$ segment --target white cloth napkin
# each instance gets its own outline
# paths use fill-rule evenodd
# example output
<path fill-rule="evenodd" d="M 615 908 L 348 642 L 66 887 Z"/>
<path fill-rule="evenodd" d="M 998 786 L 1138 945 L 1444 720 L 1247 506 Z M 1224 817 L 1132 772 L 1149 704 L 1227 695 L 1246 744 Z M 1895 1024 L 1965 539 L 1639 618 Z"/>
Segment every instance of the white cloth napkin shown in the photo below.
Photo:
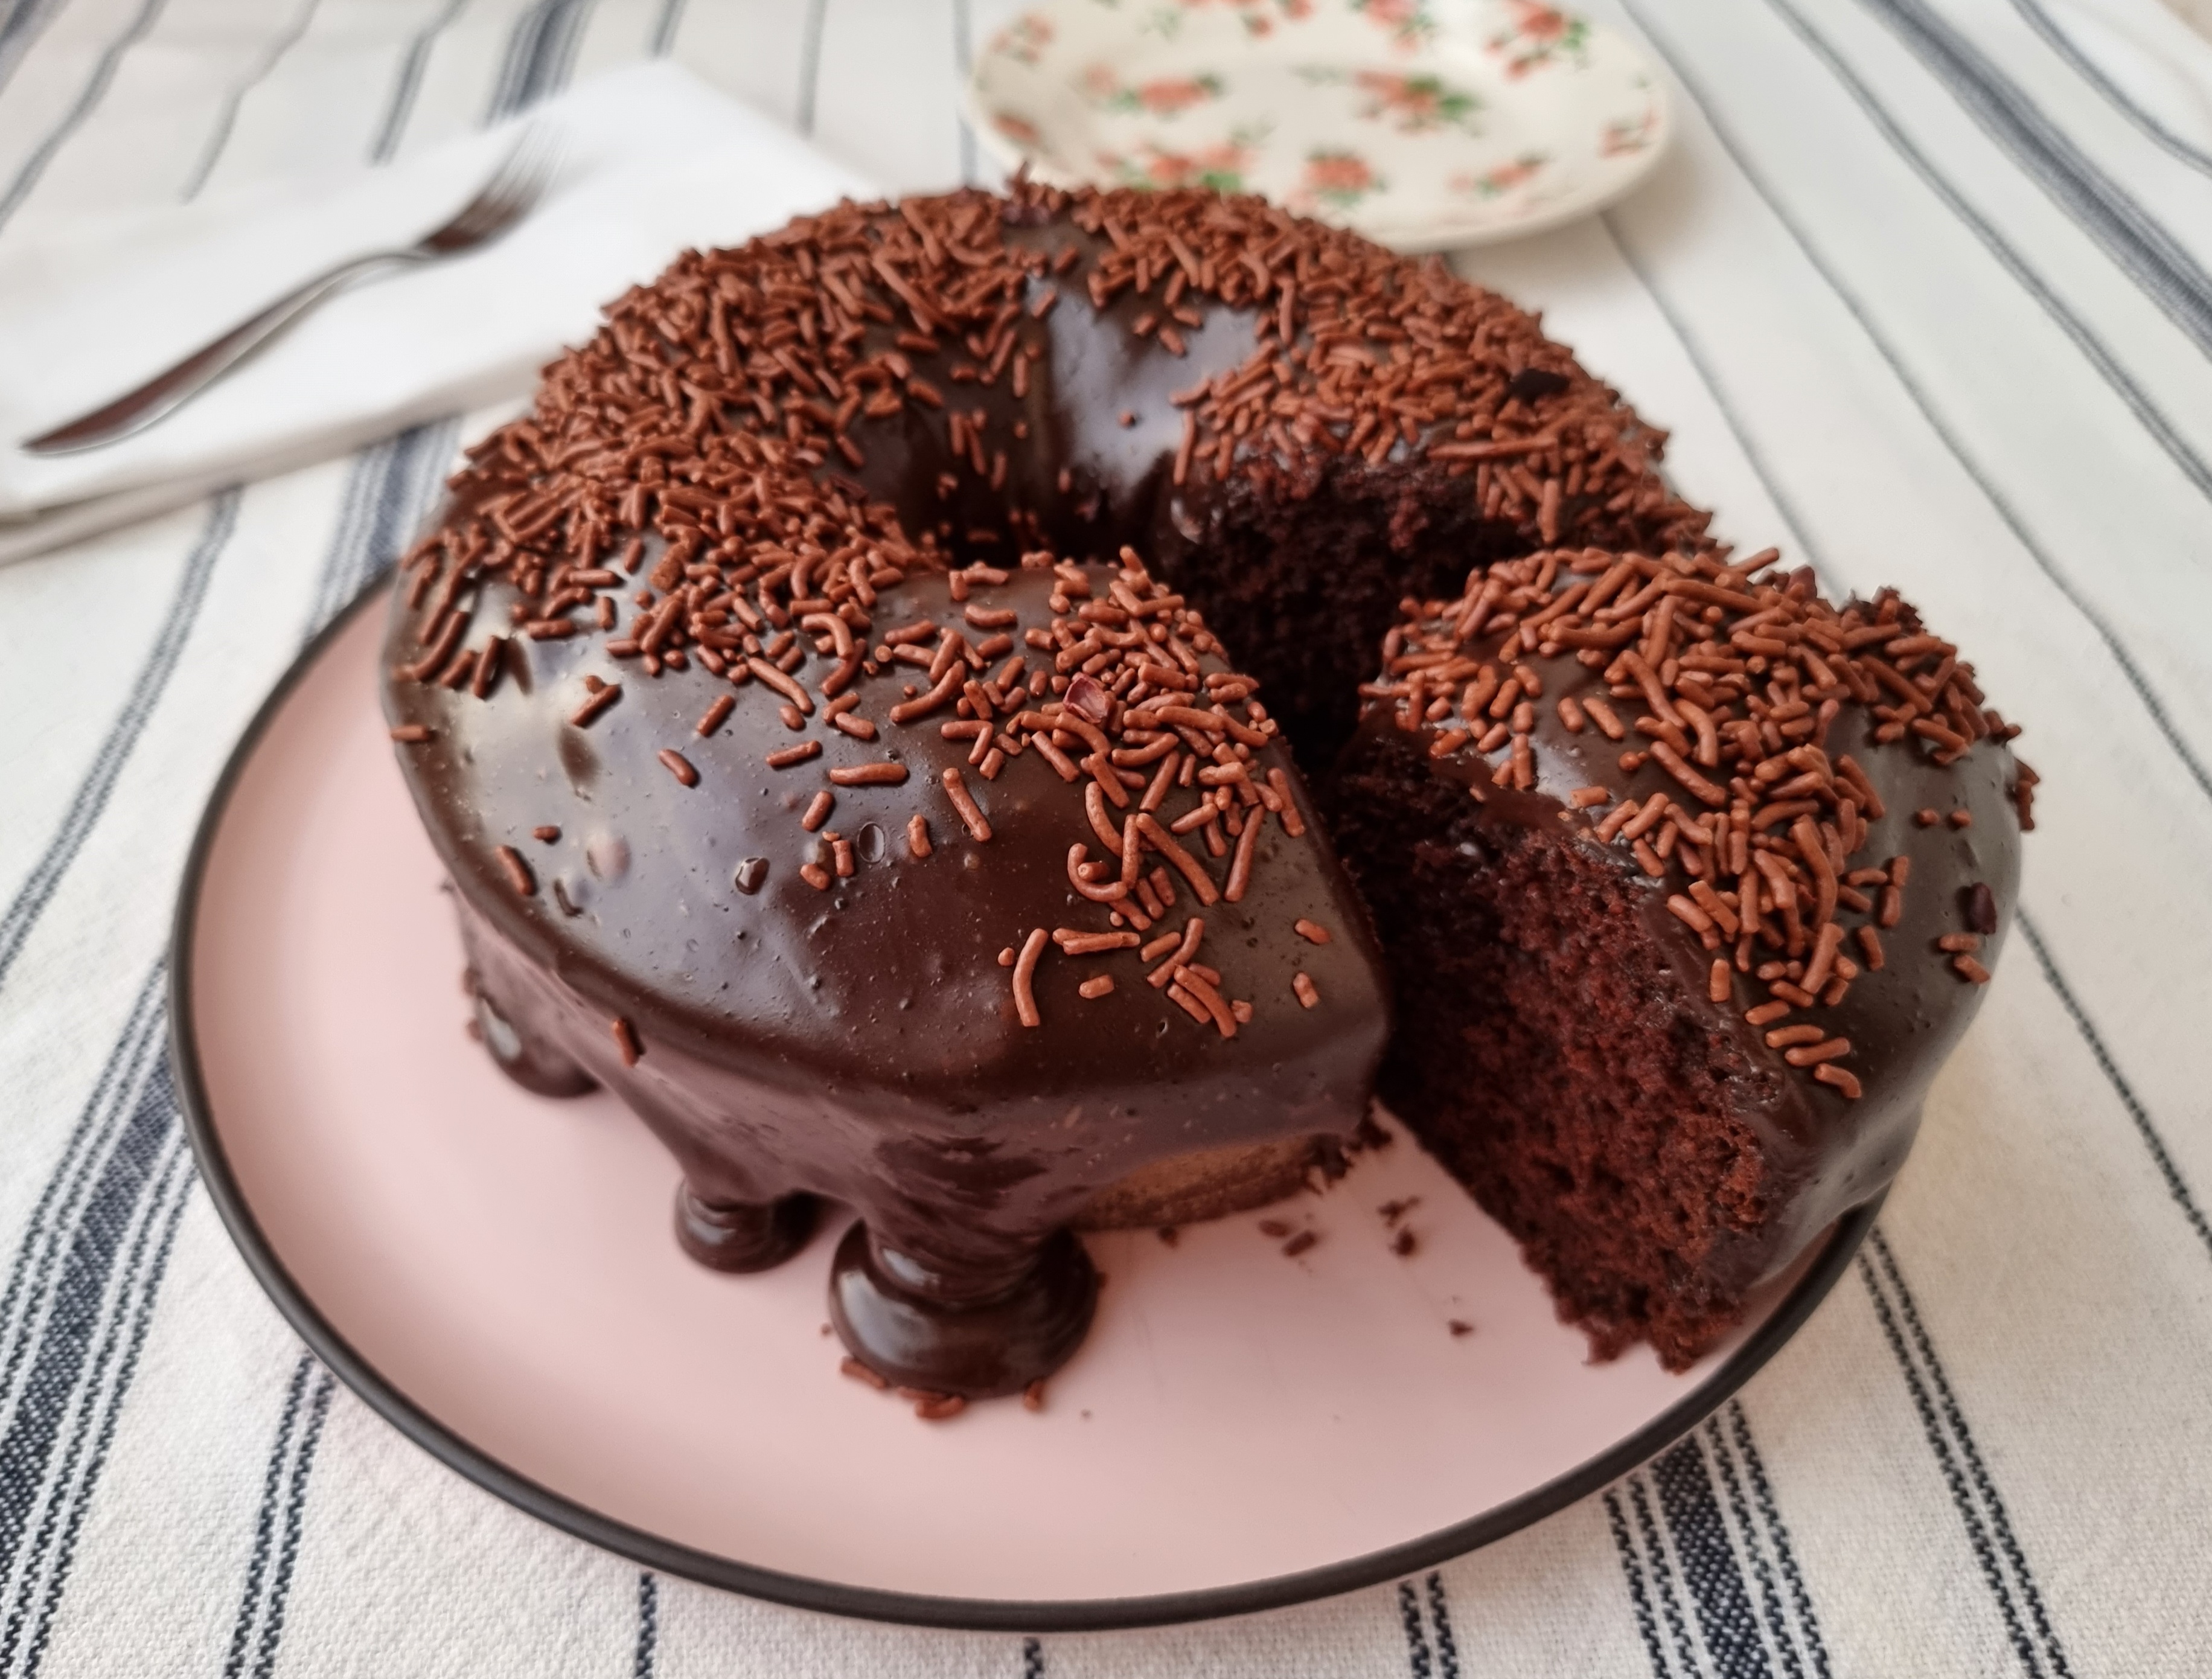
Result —
<path fill-rule="evenodd" d="M 600 305 L 631 283 L 650 279 L 684 247 L 732 243 L 868 186 L 793 134 L 672 65 L 654 63 L 612 70 L 520 117 L 389 166 L 121 220 L 0 252 L 0 562 L 22 557 L 189 502 L 212 488 L 324 459 L 420 420 L 527 393 L 540 365 L 591 332 Z M 407 244 L 448 218 L 498 167 L 526 124 L 558 131 L 562 160 L 554 186 L 535 212 L 483 251 L 360 283 L 343 291 L 177 413 L 137 435 L 82 454 L 38 458 L 14 445 L 139 384 L 309 276 L 354 255 Z"/>

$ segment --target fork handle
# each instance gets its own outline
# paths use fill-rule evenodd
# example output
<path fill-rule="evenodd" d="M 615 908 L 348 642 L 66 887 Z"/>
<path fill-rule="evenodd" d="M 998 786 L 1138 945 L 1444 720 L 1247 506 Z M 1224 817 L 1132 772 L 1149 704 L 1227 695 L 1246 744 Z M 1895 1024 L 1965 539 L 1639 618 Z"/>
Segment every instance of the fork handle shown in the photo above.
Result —
<path fill-rule="evenodd" d="M 99 447 L 143 430 L 191 400 L 325 298 L 356 277 L 386 265 L 419 260 L 414 252 L 387 252 L 351 259 L 310 279 L 216 339 L 132 390 L 91 411 L 20 444 L 24 453 L 44 455 L 63 454 Z"/>

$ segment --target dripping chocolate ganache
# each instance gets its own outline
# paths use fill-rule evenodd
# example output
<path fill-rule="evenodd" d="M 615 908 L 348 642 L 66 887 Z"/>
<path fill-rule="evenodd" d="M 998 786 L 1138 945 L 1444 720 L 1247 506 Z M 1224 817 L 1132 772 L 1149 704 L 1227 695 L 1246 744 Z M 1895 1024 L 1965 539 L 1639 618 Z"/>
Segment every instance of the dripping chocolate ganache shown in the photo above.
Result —
<path fill-rule="evenodd" d="M 1656 471 L 1664 440 L 1504 299 L 1258 201 L 1199 192 L 1063 192 L 1018 183 L 1013 191 L 839 208 L 734 250 L 692 254 L 612 305 L 597 337 L 549 368 L 532 411 L 475 448 L 440 526 L 404 563 L 389 629 L 386 705 L 408 782 L 453 880 L 487 1047 L 520 1082 L 550 1094 L 605 1085 L 642 1116 L 684 1166 L 678 1233 L 695 1257 L 735 1270 L 775 1263 L 805 1242 L 823 1196 L 859 1212 L 832 1268 L 832 1316 L 862 1369 L 919 1395 L 927 1414 L 1034 1384 L 1080 1341 L 1096 1286 L 1073 1229 L 1200 1219 L 1278 1197 L 1333 1164 L 1361 1122 L 1389 1027 L 1383 955 L 1299 775 L 1370 752 L 1376 650 L 1411 633 L 1406 615 L 1537 551 L 1599 550 L 1684 576 L 1726 558 Z M 1685 1330 L 1661 1287 L 1605 1319 L 1603 1345 L 1656 1331 L 1670 1359 L 1723 1329 L 1750 1268 L 1682 1279 L 1704 1304 Z M 1854 1191 L 1876 1192 L 1902 1150 L 1873 1150 Z M 1565 1265 L 1553 1265 L 1564 1306 L 1595 1325 Z M 1372 824 L 1352 826 L 1369 879 L 1382 861 Z M 1455 1120 L 1425 1139 L 1456 1171 Z M 1492 634 L 1542 609 L 1492 611 Z M 1810 1235 L 1781 1219 L 1768 1249 Z"/>

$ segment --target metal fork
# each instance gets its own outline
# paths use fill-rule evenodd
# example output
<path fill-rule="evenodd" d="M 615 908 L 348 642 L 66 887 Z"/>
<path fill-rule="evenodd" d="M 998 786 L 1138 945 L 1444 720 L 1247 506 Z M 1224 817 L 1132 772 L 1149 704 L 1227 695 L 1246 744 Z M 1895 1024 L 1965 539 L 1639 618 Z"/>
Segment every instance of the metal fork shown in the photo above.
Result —
<path fill-rule="evenodd" d="M 68 453 L 100 447 L 149 428 L 210 386 L 323 300 L 358 277 L 387 266 L 425 264 L 479 248 L 510 229 L 541 200 L 558 162 L 557 147 L 550 137 L 534 130 L 526 132 L 477 194 L 445 224 L 404 248 L 372 253 L 349 260 L 305 283 L 210 343 L 143 384 L 84 415 L 20 444 L 25 453 L 45 455 Z"/>

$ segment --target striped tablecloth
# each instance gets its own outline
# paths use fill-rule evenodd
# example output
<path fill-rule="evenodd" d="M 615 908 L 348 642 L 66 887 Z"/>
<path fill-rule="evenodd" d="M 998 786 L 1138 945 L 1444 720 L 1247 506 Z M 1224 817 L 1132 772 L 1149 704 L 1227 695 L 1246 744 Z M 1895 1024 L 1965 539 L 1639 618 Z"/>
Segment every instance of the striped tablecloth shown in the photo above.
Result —
<path fill-rule="evenodd" d="M 441 1469 L 333 1384 L 256 1290 L 200 1190 L 179 1128 L 161 1022 L 168 914 L 194 818 L 238 733 L 307 634 L 392 558 L 434 493 L 465 416 L 0 574 L 0 1672 L 75 1675 L 1389 1674 L 2184 1675 L 2212 1666 L 2212 50 L 2148 0 L 1600 0 L 1667 68 L 1683 116 L 1680 144 L 1644 192 L 1602 218 L 1463 264 L 1519 297 L 1674 435 L 1675 476 L 1741 542 L 1782 541 L 1843 589 L 1897 582 L 1966 646 L 2043 776 L 2019 933 L 1863 1259 L 1805 1331 L 1734 1402 L 1656 1463 L 1530 1531 L 1423 1577 L 1290 1612 L 1152 1633 L 1024 1639 L 845 1624 L 660 1579 L 538 1524 Z M 954 111 L 964 58 L 1011 9 L 960 0 L 0 0 L 0 242 L 305 167 L 401 155 L 623 60 L 670 53 L 893 190 L 988 177 Z"/>

